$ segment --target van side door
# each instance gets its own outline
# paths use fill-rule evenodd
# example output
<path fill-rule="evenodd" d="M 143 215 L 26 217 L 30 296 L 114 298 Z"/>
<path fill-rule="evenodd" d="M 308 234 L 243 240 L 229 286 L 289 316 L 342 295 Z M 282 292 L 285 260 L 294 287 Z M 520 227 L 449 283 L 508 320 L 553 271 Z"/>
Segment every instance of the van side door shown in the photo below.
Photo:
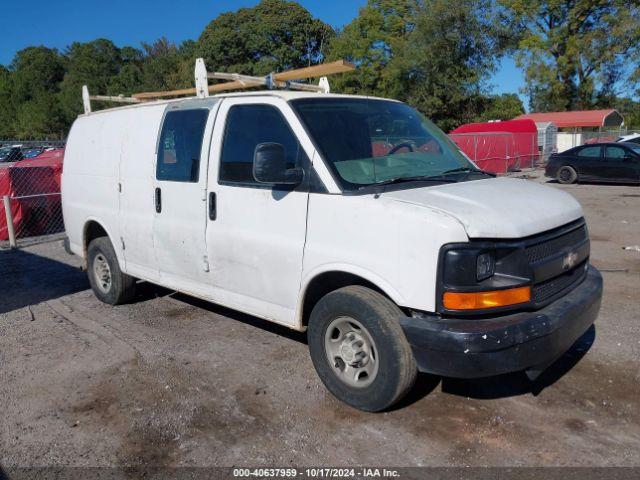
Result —
<path fill-rule="evenodd" d="M 270 142 L 281 144 L 285 151 L 288 168 L 301 167 L 307 180 L 310 176 L 313 147 L 288 103 L 281 98 L 265 97 L 224 98 L 218 114 L 213 136 L 209 185 L 210 205 L 207 232 L 207 246 L 213 282 L 220 303 L 282 324 L 293 325 L 301 279 L 309 189 L 306 181 L 296 187 L 258 183 L 253 176 L 253 158 L 257 145 Z"/>
<path fill-rule="evenodd" d="M 120 157 L 119 180 L 118 189 L 120 193 L 119 211 L 120 231 L 127 274 L 153 281 L 159 280 L 159 272 L 155 254 L 153 229 L 155 220 L 154 213 L 153 194 L 155 173 L 156 143 L 164 109 L 160 106 L 139 108 L 136 115 L 127 115 L 123 121 L 124 139 L 122 146 L 118 146 Z"/>
<path fill-rule="evenodd" d="M 166 286 L 193 293 L 208 293 L 203 284 L 208 280 L 208 267 L 205 244 L 206 214 L 206 190 L 210 133 L 213 125 L 213 119 L 217 105 L 202 101 L 167 106 L 158 141 L 153 197 L 148 200 L 155 205 L 154 236 L 156 259 L 159 267 L 161 283 Z"/>

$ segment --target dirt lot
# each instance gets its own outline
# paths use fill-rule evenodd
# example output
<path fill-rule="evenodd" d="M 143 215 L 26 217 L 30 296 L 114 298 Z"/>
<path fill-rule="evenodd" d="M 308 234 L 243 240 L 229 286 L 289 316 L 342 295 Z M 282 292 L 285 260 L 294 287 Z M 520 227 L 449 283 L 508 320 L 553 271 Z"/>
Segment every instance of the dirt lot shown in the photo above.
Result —
<path fill-rule="evenodd" d="M 605 295 L 598 323 L 536 383 L 530 383 L 522 373 L 474 381 L 422 378 L 409 399 L 391 412 L 367 415 L 343 405 L 328 394 L 314 373 L 303 335 L 203 302 L 145 284 L 134 304 L 112 308 L 96 301 L 75 257 L 67 256 L 59 242 L 37 245 L 16 252 L 0 251 L 0 462 L 6 467 L 58 465 L 88 466 L 341 465 L 357 464 L 399 466 L 524 466 L 537 465 L 640 466 L 640 252 L 622 250 L 623 245 L 640 245 L 640 187 L 584 185 L 563 187 L 584 205 L 592 238 L 592 263 L 604 270 Z"/>

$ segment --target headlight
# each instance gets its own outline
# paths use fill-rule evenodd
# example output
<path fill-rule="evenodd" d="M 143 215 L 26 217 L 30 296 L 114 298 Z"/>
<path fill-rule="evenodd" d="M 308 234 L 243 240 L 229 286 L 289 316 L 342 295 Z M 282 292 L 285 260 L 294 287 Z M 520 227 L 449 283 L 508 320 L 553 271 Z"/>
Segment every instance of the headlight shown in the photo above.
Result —
<path fill-rule="evenodd" d="M 489 252 L 478 254 L 476 264 L 476 275 L 477 281 L 481 281 L 486 279 L 494 275 L 495 271 L 495 260 L 493 254 Z"/>
<path fill-rule="evenodd" d="M 531 294 L 532 272 L 523 248 L 518 245 L 489 241 L 474 241 L 466 243 L 450 244 L 442 246 L 439 266 L 438 309 L 444 313 L 469 313 L 502 310 L 530 302 Z"/>

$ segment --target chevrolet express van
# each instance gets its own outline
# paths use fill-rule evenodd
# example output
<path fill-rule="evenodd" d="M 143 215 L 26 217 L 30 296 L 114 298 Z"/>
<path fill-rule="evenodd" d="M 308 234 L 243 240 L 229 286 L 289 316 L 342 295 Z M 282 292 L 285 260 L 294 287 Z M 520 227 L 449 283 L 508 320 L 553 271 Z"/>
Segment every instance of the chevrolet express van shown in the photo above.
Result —
<path fill-rule="evenodd" d="M 386 99 L 277 90 L 143 103 L 81 115 L 73 125 L 68 139 L 62 185 L 63 210 L 70 250 L 84 259 L 91 285 L 98 299 L 113 305 L 133 300 L 137 280 L 151 282 L 307 333 L 310 355 L 320 379 L 335 397 L 361 410 L 378 411 L 390 407 L 411 389 L 418 371 L 451 377 L 474 378 L 516 371 L 540 372 L 563 353 L 593 324 L 600 306 L 603 279 L 589 263 L 590 243 L 582 209 L 570 194 L 524 180 L 498 177 L 481 171 L 434 125 L 406 104 Z"/>

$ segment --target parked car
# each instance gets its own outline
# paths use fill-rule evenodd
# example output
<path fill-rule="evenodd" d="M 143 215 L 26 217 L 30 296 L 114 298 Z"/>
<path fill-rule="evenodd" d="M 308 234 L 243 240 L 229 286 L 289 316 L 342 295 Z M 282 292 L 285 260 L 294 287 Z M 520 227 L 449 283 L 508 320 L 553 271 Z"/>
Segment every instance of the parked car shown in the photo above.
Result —
<path fill-rule="evenodd" d="M 25 159 L 35 158 L 36 157 L 40 155 L 44 152 L 44 148 L 28 148 L 26 149 L 22 149 L 22 153 Z"/>
<path fill-rule="evenodd" d="M 615 136 L 597 136 L 592 138 L 588 139 L 583 142 L 584 145 L 595 144 L 613 142 L 617 141 Z"/>
<path fill-rule="evenodd" d="M 626 142 L 624 143 L 602 143 L 590 145 L 585 145 L 573 148 L 564 152 L 551 155 L 546 167 L 545 176 L 557 179 L 560 183 L 569 184 L 583 181 L 596 182 L 625 183 L 640 183 L 640 144 Z"/>
<path fill-rule="evenodd" d="M 638 144 L 640 144 L 640 133 L 635 133 L 623 136 L 622 136 L 617 139 L 616 142 L 628 142 Z"/>
<path fill-rule="evenodd" d="M 419 371 L 467 379 L 523 370 L 535 375 L 557 359 L 593 324 L 601 305 L 602 277 L 589 262 L 590 245 L 582 208 L 569 193 L 521 179 L 499 178 L 477 169 L 436 126 L 402 102 L 366 97 L 282 91 L 268 91 L 144 103 L 81 115 L 74 123 L 68 138 L 62 182 L 62 198 L 69 250 L 83 258 L 95 296 L 111 305 L 133 300 L 138 278 L 257 316 L 307 334 L 311 358 L 321 380 L 337 398 L 357 408 L 375 412 L 390 407 L 409 391 Z M 247 344 L 245 369 L 259 361 Z M 401 127 L 405 137 L 397 140 L 392 133 Z M 388 138 L 386 152 L 381 152 L 381 138 Z"/>
<path fill-rule="evenodd" d="M 22 160 L 24 157 L 20 146 L 10 146 L 6 147 L 0 147 L 0 163 L 10 163 Z"/>

